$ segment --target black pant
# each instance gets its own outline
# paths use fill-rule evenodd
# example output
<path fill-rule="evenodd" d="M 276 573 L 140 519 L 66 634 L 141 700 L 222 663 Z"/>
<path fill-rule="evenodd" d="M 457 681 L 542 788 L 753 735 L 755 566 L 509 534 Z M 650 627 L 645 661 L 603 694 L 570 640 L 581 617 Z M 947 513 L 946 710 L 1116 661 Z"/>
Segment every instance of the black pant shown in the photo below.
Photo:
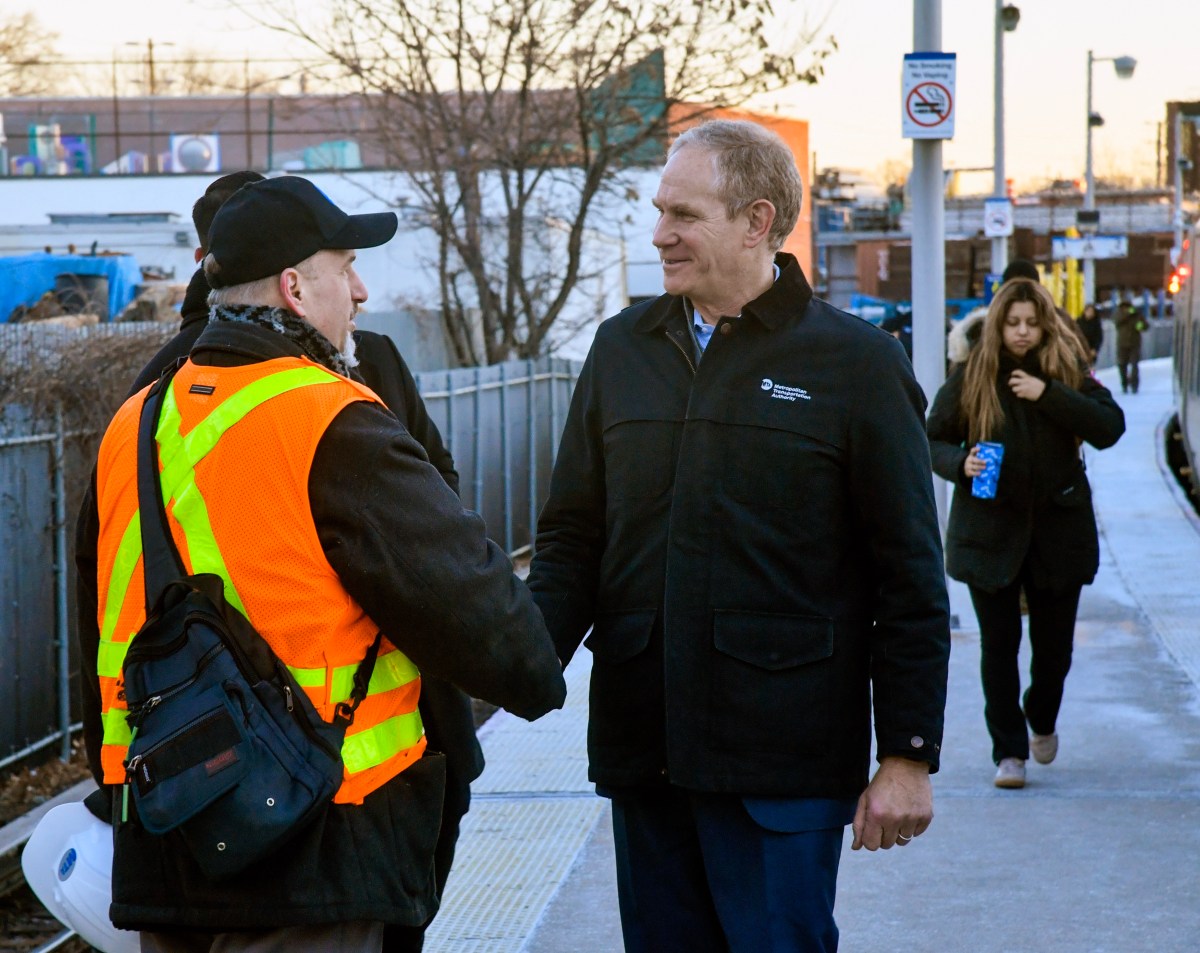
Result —
<path fill-rule="evenodd" d="M 993 759 L 997 764 L 1004 757 L 1029 758 L 1027 725 L 1036 734 L 1054 733 L 1066 677 L 1071 665 L 1074 628 L 1081 586 L 1074 586 L 1059 590 L 1039 589 L 1031 584 L 1027 564 L 1016 581 L 997 592 L 987 592 L 972 586 L 970 592 L 980 627 L 981 647 L 981 673 L 985 704 L 985 719 L 993 744 Z M 1025 694 L 1022 712 L 1018 655 L 1022 632 L 1020 592 L 1024 586 L 1029 612 L 1029 628 L 1032 656 L 1029 687 Z"/>
<path fill-rule="evenodd" d="M 1139 386 L 1139 365 L 1141 345 L 1140 340 L 1138 343 L 1129 345 L 1119 345 L 1117 349 L 1117 364 L 1123 393 L 1131 390 L 1136 394 Z"/>

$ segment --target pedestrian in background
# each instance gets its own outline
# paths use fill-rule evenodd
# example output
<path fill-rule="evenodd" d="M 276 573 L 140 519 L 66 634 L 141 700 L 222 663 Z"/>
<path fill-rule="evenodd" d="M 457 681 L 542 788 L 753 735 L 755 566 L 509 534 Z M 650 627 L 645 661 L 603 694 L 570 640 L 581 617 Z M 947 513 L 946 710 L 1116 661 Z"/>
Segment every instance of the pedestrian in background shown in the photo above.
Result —
<path fill-rule="evenodd" d="M 1137 393 L 1139 386 L 1139 364 L 1141 353 L 1142 333 L 1147 327 L 1142 315 L 1133 305 L 1128 297 L 1123 297 L 1116 309 L 1114 319 L 1116 330 L 1117 365 L 1123 393 Z"/>
<path fill-rule="evenodd" d="M 1080 444 L 1084 440 L 1101 450 L 1114 444 L 1124 431 L 1124 416 L 1107 390 L 1086 372 L 1085 357 L 1056 314 L 1051 294 L 1035 281 L 1017 278 L 1003 285 L 990 305 L 979 344 L 937 393 L 927 424 L 934 470 L 955 486 L 947 533 L 947 572 L 968 585 L 980 627 L 981 669 L 987 726 L 992 739 L 996 787 L 1024 787 L 1026 762 L 1031 751 L 1040 764 L 1053 762 L 1058 748 L 1056 722 L 1071 661 L 1075 620 L 1081 587 L 1093 580 L 1099 564 L 1098 534 Z M 1004 447 L 994 499 L 973 496 L 973 479 L 984 471 L 980 442 L 1000 443 Z M 1029 686 L 1022 699 L 1017 659 L 1022 631 L 1020 596 L 1023 588 L 1028 603 L 1032 657 Z"/>
<path fill-rule="evenodd" d="M 886 318 L 881 322 L 880 327 L 894 336 L 901 343 L 910 361 L 912 360 L 913 316 L 911 305 L 898 306 L 895 314 Z"/>
<path fill-rule="evenodd" d="M 793 155 L 779 137 L 752 123 L 715 121 L 688 130 L 673 143 L 654 202 L 660 213 L 652 238 L 662 260 L 665 294 L 602 323 L 576 386 L 539 531 L 529 581 L 562 659 L 568 663 L 584 638 L 592 656 L 588 775 L 612 804 L 622 928 L 626 953 L 833 952 L 839 940 L 833 910 L 844 827 L 853 822 L 853 848 L 888 849 L 921 835 L 933 819 L 930 774 L 939 764 L 949 642 L 948 612 L 920 390 L 901 346 L 888 334 L 815 298 L 795 257 L 779 251 L 799 216 L 802 184 Z M 879 767 L 869 781 L 872 701 Z"/>
<path fill-rule="evenodd" d="M 1078 327 L 1082 332 L 1090 353 L 1090 364 L 1094 367 L 1103 342 L 1104 332 L 1102 322 L 1094 304 L 1088 303 L 1084 308 L 1078 322 Z"/>

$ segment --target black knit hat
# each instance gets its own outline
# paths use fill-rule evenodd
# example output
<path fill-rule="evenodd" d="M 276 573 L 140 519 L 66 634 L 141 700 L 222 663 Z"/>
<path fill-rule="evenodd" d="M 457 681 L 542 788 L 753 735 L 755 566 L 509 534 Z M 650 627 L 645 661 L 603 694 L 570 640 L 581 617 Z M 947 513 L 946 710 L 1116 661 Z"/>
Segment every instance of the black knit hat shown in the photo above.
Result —
<path fill-rule="evenodd" d="M 393 212 L 349 215 L 341 210 L 313 183 L 299 176 L 288 175 L 243 185 L 218 210 L 209 233 L 209 256 L 205 260 L 205 274 L 212 289 L 231 287 L 275 275 L 322 250 L 360 249 L 382 245 L 394 236 L 399 222 Z"/>
<path fill-rule="evenodd" d="M 1021 258 L 1016 258 L 1008 265 L 1003 273 L 1002 284 L 1014 278 L 1023 278 L 1032 280 L 1040 283 L 1040 275 L 1037 268 L 1031 261 Z"/>

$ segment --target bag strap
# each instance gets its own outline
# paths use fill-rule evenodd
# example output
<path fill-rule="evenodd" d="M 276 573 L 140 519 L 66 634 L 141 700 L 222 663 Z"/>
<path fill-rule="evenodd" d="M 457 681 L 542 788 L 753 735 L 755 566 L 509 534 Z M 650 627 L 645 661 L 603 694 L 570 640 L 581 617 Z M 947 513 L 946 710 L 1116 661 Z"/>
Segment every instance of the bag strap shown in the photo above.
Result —
<path fill-rule="evenodd" d="M 150 617 L 164 590 L 170 585 L 185 577 L 186 572 L 167 522 L 159 475 L 156 430 L 162 404 L 171 381 L 187 358 L 181 358 L 166 368 L 151 388 L 144 400 L 139 421 L 137 456 L 137 484 L 145 583 L 146 617 Z M 355 671 L 350 699 L 336 704 L 334 720 L 348 726 L 353 723 L 356 710 L 366 696 L 375 666 L 382 637 L 380 630 Z"/>
<path fill-rule="evenodd" d="M 167 367 L 150 389 L 143 403 L 139 423 L 137 451 L 137 487 L 144 572 L 146 617 L 150 617 L 164 590 L 171 584 L 186 575 L 183 564 L 167 523 L 158 464 L 158 452 L 155 434 L 161 407 L 168 387 L 176 372 L 186 359 L 180 359 Z"/>
<path fill-rule="evenodd" d="M 353 723 L 356 711 L 366 695 L 376 662 L 383 632 L 379 631 L 353 676 L 353 686 L 350 697 L 347 701 L 339 702 L 335 707 L 334 722 L 348 727 Z"/>

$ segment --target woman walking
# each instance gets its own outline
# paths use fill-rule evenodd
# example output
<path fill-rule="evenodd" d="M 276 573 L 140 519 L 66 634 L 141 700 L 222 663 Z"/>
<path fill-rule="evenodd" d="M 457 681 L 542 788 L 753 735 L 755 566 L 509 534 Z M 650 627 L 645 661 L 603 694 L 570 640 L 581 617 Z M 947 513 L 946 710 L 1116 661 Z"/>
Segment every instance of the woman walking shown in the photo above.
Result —
<path fill-rule="evenodd" d="M 947 535 L 947 569 L 950 576 L 968 584 L 980 628 L 985 718 L 992 739 L 997 787 L 1022 788 L 1030 750 L 1038 763 L 1049 764 L 1057 753 L 1056 721 L 1071 660 L 1074 628 L 1081 587 L 1093 581 L 1099 562 L 1097 529 L 1080 445 L 1083 440 L 1101 450 L 1114 444 L 1124 431 L 1124 417 L 1108 390 L 1087 374 L 1087 359 L 1077 338 L 1057 317 L 1051 295 L 1035 281 L 1020 279 L 1003 284 L 990 306 L 979 343 L 938 392 L 927 423 L 934 470 L 955 485 Z M 1020 591 L 1025 590 L 1032 655 L 1029 687 L 1021 698 L 1018 654 L 1022 632 Z M 972 495 L 986 485 L 985 458 L 1003 452 L 993 497 Z M 1004 445 L 1001 452 L 991 445 L 981 457 L 982 443 Z"/>

